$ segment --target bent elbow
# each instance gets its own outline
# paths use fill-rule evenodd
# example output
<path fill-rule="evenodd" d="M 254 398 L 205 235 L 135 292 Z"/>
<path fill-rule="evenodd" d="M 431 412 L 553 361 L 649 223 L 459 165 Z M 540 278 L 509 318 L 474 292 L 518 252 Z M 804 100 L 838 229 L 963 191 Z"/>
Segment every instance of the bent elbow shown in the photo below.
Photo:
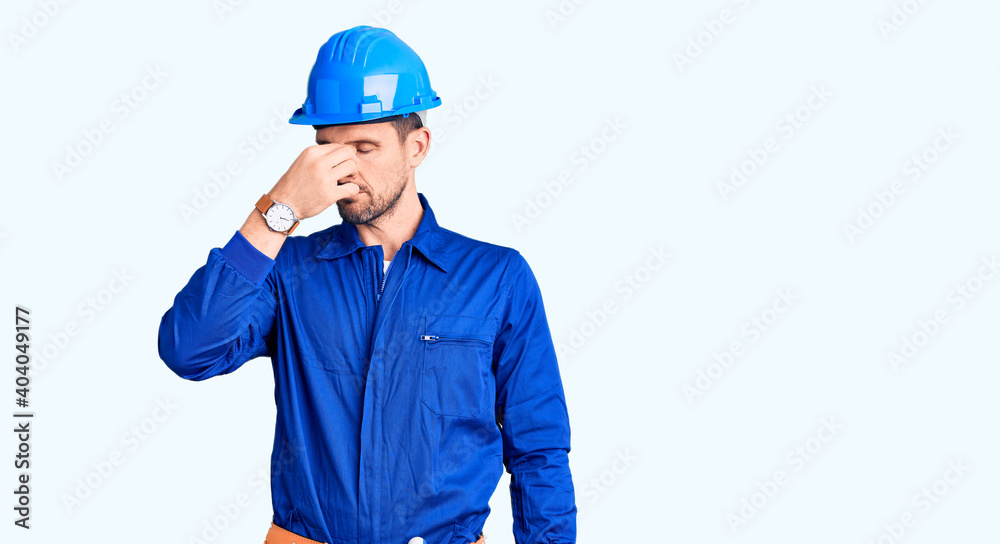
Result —
<path fill-rule="evenodd" d="M 218 374 L 212 370 L 216 365 L 206 360 L 192 349 L 193 343 L 185 342 L 182 336 L 176 328 L 172 326 L 168 311 L 161 320 L 158 335 L 158 355 L 170 370 L 183 379 L 195 381 L 201 381 Z"/>

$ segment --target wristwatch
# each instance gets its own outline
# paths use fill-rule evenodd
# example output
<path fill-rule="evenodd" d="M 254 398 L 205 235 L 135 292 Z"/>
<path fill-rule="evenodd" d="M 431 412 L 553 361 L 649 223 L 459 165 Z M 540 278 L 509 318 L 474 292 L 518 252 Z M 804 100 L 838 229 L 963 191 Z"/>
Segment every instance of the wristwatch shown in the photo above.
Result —
<path fill-rule="evenodd" d="M 256 207 L 262 214 L 269 229 L 275 232 L 290 234 L 295 230 L 299 223 L 292 209 L 289 205 L 282 203 L 273 201 L 266 193 L 256 202 Z"/>

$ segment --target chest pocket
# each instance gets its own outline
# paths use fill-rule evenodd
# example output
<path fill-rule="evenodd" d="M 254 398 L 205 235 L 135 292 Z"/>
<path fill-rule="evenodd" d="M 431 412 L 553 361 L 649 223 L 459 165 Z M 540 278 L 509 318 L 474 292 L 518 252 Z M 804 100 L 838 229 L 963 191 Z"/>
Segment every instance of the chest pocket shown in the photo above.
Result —
<path fill-rule="evenodd" d="M 424 322 L 424 329 L 420 336 L 423 347 L 423 362 L 421 384 L 421 402 L 430 410 L 437 415 L 473 418 L 479 416 L 492 405 L 495 397 L 495 387 L 492 373 L 493 321 L 481 318 L 460 316 L 427 315 Z"/>

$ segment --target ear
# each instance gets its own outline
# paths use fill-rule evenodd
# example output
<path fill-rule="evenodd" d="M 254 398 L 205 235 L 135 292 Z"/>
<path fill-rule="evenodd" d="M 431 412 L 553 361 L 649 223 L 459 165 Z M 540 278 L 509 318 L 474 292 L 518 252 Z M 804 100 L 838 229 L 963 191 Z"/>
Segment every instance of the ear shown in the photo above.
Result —
<path fill-rule="evenodd" d="M 431 134 L 430 129 L 425 126 L 411 132 L 404 143 L 403 148 L 405 158 L 408 164 L 411 168 L 415 168 L 421 164 L 428 152 L 431 139 Z"/>

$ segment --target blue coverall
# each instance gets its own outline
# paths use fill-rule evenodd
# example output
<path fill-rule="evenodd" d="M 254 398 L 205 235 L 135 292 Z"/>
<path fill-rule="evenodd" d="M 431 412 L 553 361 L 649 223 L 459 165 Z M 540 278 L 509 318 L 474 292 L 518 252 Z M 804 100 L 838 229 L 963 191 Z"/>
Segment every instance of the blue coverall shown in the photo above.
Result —
<path fill-rule="evenodd" d="M 237 231 L 224 247 L 210 249 L 207 263 L 195 272 L 160 320 L 158 350 L 167 366 L 184 379 L 201 380 L 231 372 L 253 358 L 269 355 L 273 366 L 277 415 L 271 462 L 273 522 L 310 539 L 339 544 L 405 544 L 412 536 L 422 536 L 428 544 L 466 544 L 477 539 L 489 512 L 488 502 L 505 467 L 510 472 L 514 538 L 518 544 L 575 542 L 576 509 L 568 456 L 571 430 L 558 365 L 538 283 L 523 256 L 514 249 L 475 240 L 440 227 L 423 193 L 418 196 L 424 211 L 415 235 L 400 247 L 384 274 L 382 246 L 364 246 L 354 225 L 345 222 L 307 236 L 289 236 L 274 260 L 257 250 Z"/>

